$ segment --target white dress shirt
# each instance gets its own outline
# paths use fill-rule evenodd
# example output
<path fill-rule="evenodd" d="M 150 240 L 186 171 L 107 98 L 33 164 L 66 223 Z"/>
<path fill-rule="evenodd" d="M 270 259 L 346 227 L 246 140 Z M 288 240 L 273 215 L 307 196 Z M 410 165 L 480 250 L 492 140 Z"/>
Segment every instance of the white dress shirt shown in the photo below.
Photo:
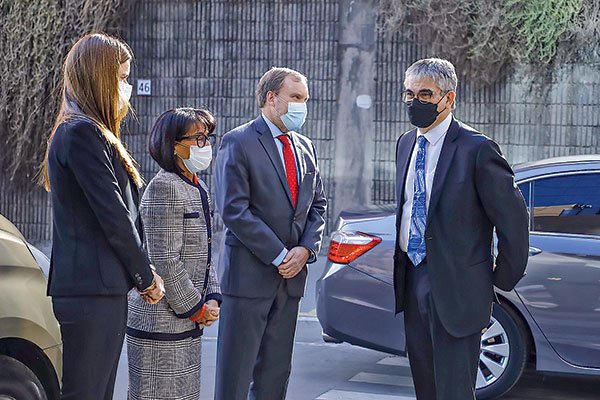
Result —
<path fill-rule="evenodd" d="M 417 132 L 417 136 L 424 136 L 426 140 L 426 159 L 425 163 L 426 177 L 426 209 L 429 209 L 430 200 L 436 168 L 446 135 L 452 121 L 452 114 L 450 113 L 442 122 L 424 135 L 419 127 Z M 413 149 L 407 172 L 404 191 L 404 202 L 402 206 L 402 215 L 400 229 L 400 235 L 399 246 L 402 251 L 407 252 L 410 230 L 413 202 L 416 157 L 418 146 L 418 139 Z"/>

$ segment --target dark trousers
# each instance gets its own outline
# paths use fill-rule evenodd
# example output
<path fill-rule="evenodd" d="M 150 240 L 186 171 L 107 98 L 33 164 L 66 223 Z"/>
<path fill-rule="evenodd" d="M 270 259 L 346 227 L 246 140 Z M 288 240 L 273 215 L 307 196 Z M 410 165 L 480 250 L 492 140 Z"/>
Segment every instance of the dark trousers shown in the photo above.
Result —
<path fill-rule="evenodd" d="M 224 295 L 220 313 L 217 349 L 215 400 L 281 400 L 285 399 L 291 368 L 292 353 L 300 298 L 288 296 L 285 281 L 282 281 L 274 297 L 270 298 L 246 298 Z"/>
<path fill-rule="evenodd" d="M 416 268 L 409 262 L 407 266 L 405 308 L 404 314 L 407 350 L 417 398 L 419 400 L 475 400 L 475 387 L 481 337 L 480 333 L 460 338 L 454 337 L 446 331 L 439 318 L 431 293 L 431 286 L 427 263 L 423 262 Z"/>
<path fill-rule="evenodd" d="M 109 400 L 113 398 L 114 385 L 125 333 L 127 316 L 127 296 L 75 296 L 73 297 L 53 297 L 52 301 L 55 315 L 60 324 L 63 346 L 63 357 L 62 400 Z"/>

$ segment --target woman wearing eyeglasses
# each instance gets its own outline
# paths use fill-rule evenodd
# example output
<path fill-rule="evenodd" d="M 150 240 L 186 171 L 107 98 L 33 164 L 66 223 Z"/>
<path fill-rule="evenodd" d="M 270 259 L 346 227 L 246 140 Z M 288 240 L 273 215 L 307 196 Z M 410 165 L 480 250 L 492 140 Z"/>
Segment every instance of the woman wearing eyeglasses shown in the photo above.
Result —
<path fill-rule="evenodd" d="M 200 387 L 201 336 L 204 327 L 212 325 L 218 318 L 221 296 L 217 277 L 211 261 L 211 200 L 207 186 L 196 175 L 209 167 L 212 157 L 212 133 L 217 125 L 213 116 L 207 109 L 179 108 L 162 113 L 150 132 L 149 152 L 161 169 L 148 185 L 142 199 L 140 210 L 149 258 L 164 280 L 165 296 L 158 304 L 152 306 L 140 300 L 138 296 L 130 292 L 127 337 L 129 368 L 129 399 L 199 399 Z"/>

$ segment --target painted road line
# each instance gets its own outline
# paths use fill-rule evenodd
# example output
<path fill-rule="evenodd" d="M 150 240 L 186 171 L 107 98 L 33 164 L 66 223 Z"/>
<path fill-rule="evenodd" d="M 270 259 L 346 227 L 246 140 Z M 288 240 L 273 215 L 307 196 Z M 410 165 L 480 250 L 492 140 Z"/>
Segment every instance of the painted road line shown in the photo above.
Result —
<path fill-rule="evenodd" d="M 355 382 L 386 385 L 404 387 L 414 387 L 412 377 L 407 376 L 393 375 L 370 373 L 365 372 L 361 372 L 356 375 L 350 379 L 351 382 Z"/>
<path fill-rule="evenodd" d="M 386 395 L 379 394 L 350 391 L 335 390 L 331 390 L 323 394 L 315 400 L 414 400 L 417 398 L 413 396 Z"/>

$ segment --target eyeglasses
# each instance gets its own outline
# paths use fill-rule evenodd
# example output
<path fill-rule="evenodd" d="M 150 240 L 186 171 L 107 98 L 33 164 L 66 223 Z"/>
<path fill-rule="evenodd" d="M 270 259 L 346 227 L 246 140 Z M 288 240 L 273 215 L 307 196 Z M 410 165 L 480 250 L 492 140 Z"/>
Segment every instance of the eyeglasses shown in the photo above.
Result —
<path fill-rule="evenodd" d="M 213 146 L 215 144 L 216 138 L 214 135 L 207 135 L 203 133 L 199 133 L 194 135 L 190 136 L 181 137 L 176 139 L 178 141 L 195 139 L 198 147 L 204 147 L 207 145 Z"/>
<path fill-rule="evenodd" d="M 420 91 L 416 94 L 410 90 L 406 90 L 401 93 L 402 97 L 402 101 L 405 103 L 411 103 L 415 98 L 419 101 L 423 103 L 431 103 L 434 96 L 434 92 L 430 90 L 426 89 Z M 439 91 L 442 97 L 450 91 Z"/>

